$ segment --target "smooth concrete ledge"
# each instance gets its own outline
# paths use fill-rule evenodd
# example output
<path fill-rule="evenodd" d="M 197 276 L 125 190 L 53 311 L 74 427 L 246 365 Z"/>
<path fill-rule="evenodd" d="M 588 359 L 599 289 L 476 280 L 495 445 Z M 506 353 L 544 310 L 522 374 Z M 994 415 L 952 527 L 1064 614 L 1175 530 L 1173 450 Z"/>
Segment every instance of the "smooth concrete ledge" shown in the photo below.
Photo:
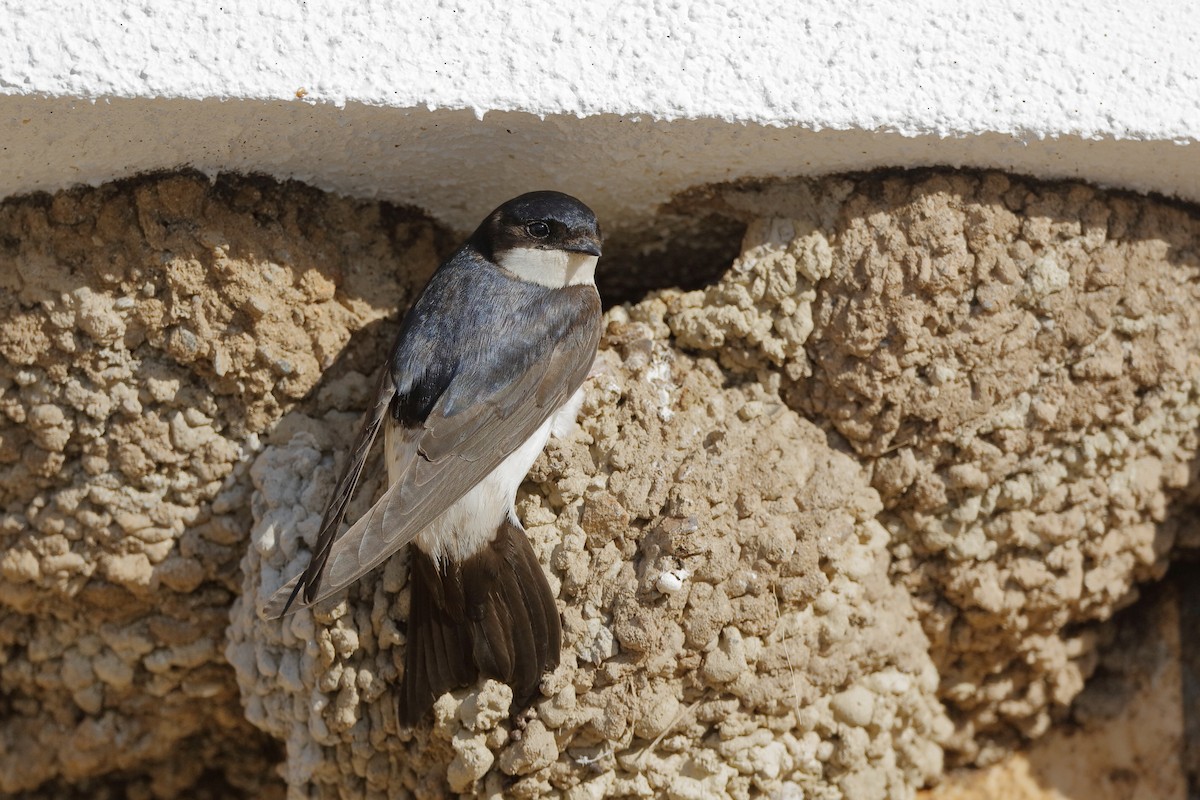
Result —
<path fill-rule="evenodd" d="M 653 0 L 547 4 L 533 0 L 295 0 L 214 4 L 205 0 L 111 0 L 89 4 L 37 0 L 0 5 L 0 132 L 0 197 L 186 166 L 210 173 L 233 170 L 302 180 L 331 191 L 417 204 L 456 229 L 473 226 L 484 210 L 523 189 L 553 187 L 580 194 L 612 228 L 628 227 L 677 191 L 715 181 L 933 165 L 1001 168 L 1044 178 L 1080 178 L 1096 183 L 1200 201 L 1200 4 L 1165 0 L 1060 0 L 1056 3 L 883 0 L 854 5 L 838 0 Z"/>
<path fill-rule="evenodd" d="M 491 112 L 479 119 L 474 112 L 260 100 L 114 99 L 93 101 L 13 95 L 0 97 L 0 197 L 102 182 L 147 171 L 190 167 L 212 175 L 224 171 L 254 172 L 301 180 L 325 190 L 416 205 L 458 231 L 474 227 L 483 211 L 522 191 L 552 187 L 584 197 L 612 229 L 631 227 L 675 194 L 695 186 L 744 178 L 789 177 L 893 167 L 941 166 L 995 168 L 1047 178 L 1081 179 L 1102 185 L 1200 200 L 1200 153 L 1194 140 L 1154 141 L 1064 135 L 1026 140 L 998 133 L 953 136 L 904 134 L 885 131 L 814 129 L 725 122 L 719 119 L 665 120 L 613 115 L 586 116 Z"/>

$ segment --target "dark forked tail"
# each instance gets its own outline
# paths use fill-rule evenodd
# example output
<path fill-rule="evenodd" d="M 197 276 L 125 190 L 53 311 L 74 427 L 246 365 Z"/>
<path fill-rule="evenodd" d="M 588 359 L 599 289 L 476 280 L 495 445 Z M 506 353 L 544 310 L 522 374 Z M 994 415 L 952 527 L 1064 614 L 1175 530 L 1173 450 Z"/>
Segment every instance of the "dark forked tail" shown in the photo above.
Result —
<path fill-rule="evenodd" d="M 398 696 L 398 719 L 403 726 L 413 726 L 443 692 L 472 685 L 481 675 L 507 683 L 513 690 L 512 717 L 526 709 L 536 697 L 542 674 L 557 667 L 560 658 L 561 630 L 559 614 L 544 573 L 522 528 L 506 518 L 501 524 L 493 541 L 481 552 L 459 564 L 445 562 L 438 564 L 415 545 L 410 545 L 411 599 L 404 675 Z"/>

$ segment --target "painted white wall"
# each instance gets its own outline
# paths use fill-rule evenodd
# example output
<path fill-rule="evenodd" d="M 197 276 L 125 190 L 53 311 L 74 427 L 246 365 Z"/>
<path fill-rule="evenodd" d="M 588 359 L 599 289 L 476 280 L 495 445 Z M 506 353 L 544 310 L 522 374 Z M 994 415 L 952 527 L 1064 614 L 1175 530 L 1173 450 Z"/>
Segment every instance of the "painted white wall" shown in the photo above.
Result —
<path fill-rule="evenodd" d="M 992 166 L 1048 177 L 1075 177 L 1200 201 L 1200 4 L 1175 0 L 1066 0 L 1061 2 L 894 0 L 849 3 L 842 0 L 596 0 L 550 3 L 527 0 L 226 1 L 200 0 L 110 0 L 93 3 L 11 0 L 0 9 L 0 196 L 100 181 L 151 169 L 190 165 L 208 172 L 232 169 L 295 177 L 338 192 L 417 203 L 456 227 L 470 227 L 489 207 L 521 190 L 554 187 L 577 193 L 613 224 L 627 223 L 689 185 L 741 177 L 808 174 L 883 166 L 955 165 Z"/>

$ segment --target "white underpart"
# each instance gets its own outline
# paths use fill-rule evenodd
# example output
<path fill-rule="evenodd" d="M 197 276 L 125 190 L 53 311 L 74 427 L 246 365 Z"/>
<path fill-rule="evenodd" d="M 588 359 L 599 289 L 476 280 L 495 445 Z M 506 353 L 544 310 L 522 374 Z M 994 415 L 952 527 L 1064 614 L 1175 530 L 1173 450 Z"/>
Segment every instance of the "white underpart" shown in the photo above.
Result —
<path fill-rule="evenodd" d="M 499 265 L 523 280 L 554 288 L 580 284 L 594 284 L 594 275 L 598 257 L 586 254 L 561 250 L 548 250 L 532 248 L 514 248 L 497 254 Z"/>
<path fill-rule="evenodd" d="M 550 437 L 562 437 L 571 430 L 583 400 L 583 390 L 581 387 L 531 436 L 485 478 L 415 537 L 416 545 L 436 560 L 447 559 L 460 562 L 475 554 L 492 541 L 500 524 L 507 514 L 519 526 L 514 505 L 517 490 Z M 397 480 L 394 443 L 389 425 L 385 433 L 389 478 L 389 483 Z"/>

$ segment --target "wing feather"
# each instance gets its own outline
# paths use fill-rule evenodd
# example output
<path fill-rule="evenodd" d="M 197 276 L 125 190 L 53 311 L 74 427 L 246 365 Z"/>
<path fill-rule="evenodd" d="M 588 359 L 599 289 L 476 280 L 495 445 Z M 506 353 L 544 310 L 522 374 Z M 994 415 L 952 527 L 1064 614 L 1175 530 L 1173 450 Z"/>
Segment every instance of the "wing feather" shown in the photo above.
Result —
<path fill-rule="evenodd" d="M 302 586 L 305 606 L 321 601 L 363 576 L 406 544 L 485 477 L 534 433 L 583 383 L 594 359 L 600 335 L 600 304 L 593 288 L 577 294 L 580 308 L 565 331 L 542 358 L 534 360 L 485 397 L 451 414 L 444 413 L 447 404 L 444 394 L 419 427 L 401 427 L 392 432 L 400 439 L 393 457 L 394 482 L 381 498 L 341 536 L 321 537 L 309 569 L 275 593 L 262 611 L 270 619 L 284 614 Z M 365 427 L 373 440 L 382 420 L 378 401 Z M 355 481 L 363 465 L 352 460 L 347 470 L 355 463 Z M 343 514 L 347 499 L 338 501 Z M 341 517 L 330 527 L 335 533 Z M 334 498 L 340 498 L 341 480 Z"/>
<path fill-rule="evenodd" d="M 287 600 L 275 616 L 286 614 L 300 590 L 304 589 L 306 603 L 312 603 L 309 589 L 317 583 L 324 568 L 350 500 L 353 496 L 369 453 L 395 392 L 386 370 L 382 370 L 373 405 L 366 415 L 353 443 L 349 456 L 326 508 L 318 534 L 316 547 L 308 565 L 302 574 L 285 586 Z M 277 604 L 276 598 L 284 593 L 281 589 L 272 600 L 272 604 Z"/>

